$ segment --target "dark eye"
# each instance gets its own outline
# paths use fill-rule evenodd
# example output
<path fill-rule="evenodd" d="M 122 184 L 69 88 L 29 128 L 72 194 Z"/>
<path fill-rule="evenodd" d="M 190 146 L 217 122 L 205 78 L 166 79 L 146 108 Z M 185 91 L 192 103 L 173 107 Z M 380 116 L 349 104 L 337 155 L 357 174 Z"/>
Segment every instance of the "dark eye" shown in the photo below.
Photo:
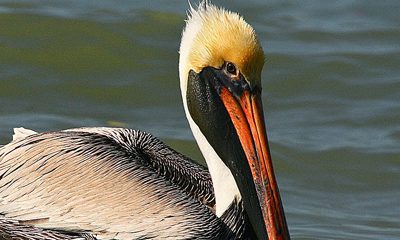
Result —
<path fill-rule="evenodd" d="M 236 72 L 236 68 L 234 64 L 230 62 L 229 61 L 226 65 L 226 71 L 231 74 L 235 75 L 237 74 Z"/>

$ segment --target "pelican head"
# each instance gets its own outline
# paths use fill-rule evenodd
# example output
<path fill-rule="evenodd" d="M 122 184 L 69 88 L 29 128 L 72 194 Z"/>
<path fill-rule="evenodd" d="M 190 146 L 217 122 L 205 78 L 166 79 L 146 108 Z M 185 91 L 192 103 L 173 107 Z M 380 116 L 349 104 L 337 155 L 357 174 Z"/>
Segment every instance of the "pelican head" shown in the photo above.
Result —
<path fill-rule="evenodd" d="M 253 28 L 238 14 L 220 8 L 203 1 L 196 10 L 191 7 L 186 26 L 183 32 L 180 50 L 180 61 L 179 66 L 180 82 L 185 111 L 194 135 L 205 158 L 213 181 L 216 203 L 216 213 L 219 217 L 227 210 L 232 202 L 239 199 L 243 200 L 244 207 L 254 231 L 259 239 L 288 239 L 289 235 L 270 156 L 264 121 L 261 98 L 261 73 L 264 63 L 264 53 Z"/>

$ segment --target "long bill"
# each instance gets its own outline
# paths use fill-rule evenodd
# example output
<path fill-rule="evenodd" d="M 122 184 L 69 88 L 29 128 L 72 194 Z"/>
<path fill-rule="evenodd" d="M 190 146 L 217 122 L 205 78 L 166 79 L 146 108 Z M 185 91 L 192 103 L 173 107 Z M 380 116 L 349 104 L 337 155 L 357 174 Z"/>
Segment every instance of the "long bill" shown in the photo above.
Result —
<path fill-rule="evenodd" d="M 270 154 L 264 121 L 260 91 L 255 91 L 251 92 L 250 88 L 244 90 L 238 95 L 234 96 L 228 88 L 222 87 L 220 93 L 220 97 L 230 117 L 235 128 L 249 165 L 256 190 L 267 233 L 270 240 L 283 240 L 290 239 L 290 237 L 281 200 L 277 183 L 275 177 Z"/>

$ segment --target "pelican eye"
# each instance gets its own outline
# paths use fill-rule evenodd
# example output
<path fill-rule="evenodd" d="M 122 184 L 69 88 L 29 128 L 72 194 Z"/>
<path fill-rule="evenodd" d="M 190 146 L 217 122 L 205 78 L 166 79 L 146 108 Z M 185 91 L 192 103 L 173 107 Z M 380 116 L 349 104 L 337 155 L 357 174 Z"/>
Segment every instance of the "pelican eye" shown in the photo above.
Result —
<path fill-rule="evenodd" d="M 225 67 L 227 72 L 233 75 L 237 75 L 237 71 L 236 67 L 233 63 L 229 62 L 227 62 Z"/>

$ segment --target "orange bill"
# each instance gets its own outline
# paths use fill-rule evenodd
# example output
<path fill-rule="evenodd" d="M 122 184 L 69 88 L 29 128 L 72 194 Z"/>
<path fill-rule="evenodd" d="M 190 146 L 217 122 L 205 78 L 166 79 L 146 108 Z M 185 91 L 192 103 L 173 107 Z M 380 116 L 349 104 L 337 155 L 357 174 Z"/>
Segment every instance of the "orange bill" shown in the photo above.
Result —
<path fill-rule="evenodd" d="M 240 96 L 236 97 L 226 88 L 222 88 L 220 94 L 221 99 L 225 107 L 229 114 L 238 136 L 246 156 L 252 175 L 266 228 L 269 240 L 285 240 L 290 238 L 277 183 L 275 177 L 270 154 L 263 114 L 261 97 L 259 92 L 252 93 L 248 90 L 244 90 Z"/>

